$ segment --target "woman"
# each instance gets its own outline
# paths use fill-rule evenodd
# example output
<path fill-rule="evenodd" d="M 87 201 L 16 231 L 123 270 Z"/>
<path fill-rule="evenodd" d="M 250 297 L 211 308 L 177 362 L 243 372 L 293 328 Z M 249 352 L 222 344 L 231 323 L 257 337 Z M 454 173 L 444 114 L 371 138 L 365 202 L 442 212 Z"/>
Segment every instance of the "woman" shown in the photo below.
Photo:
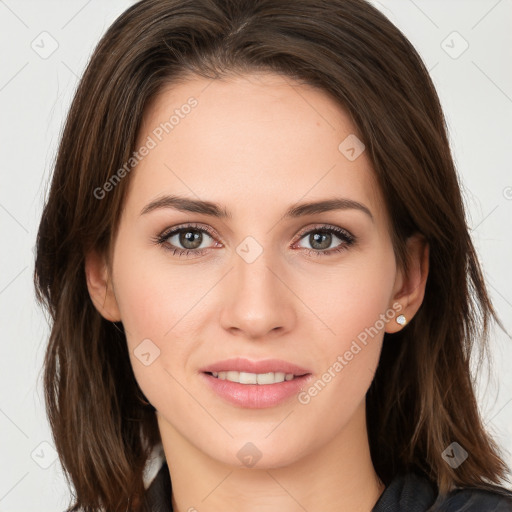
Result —
<path fill-rule="evenodd" d="M 38 232 L 35 279 L 38 298 L 51 311 L 53 322 L 45 363 L 45 387 L 48 413 L 60 459 L 77 496 L 70 510 L 232 510 L 341 511 L 512 510 L 512 493 L 501 486 L 508 470 L 495 443 L 483 427 L 472 387 L 469 358 L 473 342 L 485 341 L 494 312 L 469 233 L 439 100 L 423 63 L 410 43 L 381 13 L 363 0 L 295 1 L 185 0 L 142 0 L 119 17 L 100 41 L 79 85 L 62 136 L 51 187 Z"/>

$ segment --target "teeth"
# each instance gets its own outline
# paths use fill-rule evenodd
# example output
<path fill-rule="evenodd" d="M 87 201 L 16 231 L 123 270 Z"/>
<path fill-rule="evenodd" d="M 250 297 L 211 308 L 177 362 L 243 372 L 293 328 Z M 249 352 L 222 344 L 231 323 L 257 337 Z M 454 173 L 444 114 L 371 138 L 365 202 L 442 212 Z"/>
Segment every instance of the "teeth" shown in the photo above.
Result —
<path fill-rule="evenodd" d="M 212 375 L 222 380 L 227 380 L 238 383 L 245 384 L 261 384 L 261 385 L 278 383 L 291 380 L 294 378 L 294 374 L 286 374 L 283 372 L 271 372 L 263 374 L 257 374 L 245 372 L 231 371 L 225 371 L 221 372 L 212 372 Z"/>

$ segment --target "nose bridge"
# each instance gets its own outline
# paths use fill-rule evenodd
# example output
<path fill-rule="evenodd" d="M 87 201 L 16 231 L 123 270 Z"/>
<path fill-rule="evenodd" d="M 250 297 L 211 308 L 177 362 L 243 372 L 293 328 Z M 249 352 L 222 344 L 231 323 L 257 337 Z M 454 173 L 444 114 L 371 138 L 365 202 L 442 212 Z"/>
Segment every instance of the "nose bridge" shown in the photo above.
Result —
<path fill-rule="evenodd" d="M 279 263 L 276 253 L 271 249 L 265 248 L 252 237 L 247 237 L 236 249 L 233 259 L 234 268 L 230 276 L 232 286 L 229 299 L 224 303 L 224 309 L 222 315 L 222 322 L 225 329 L 243 331 L 249 337 L 261 337 L 274 330 L 288 330 L 294 320 L 292 295 L 282 281 L 286 282 L 285 276 L 280 276 L 282 267 Z"/>

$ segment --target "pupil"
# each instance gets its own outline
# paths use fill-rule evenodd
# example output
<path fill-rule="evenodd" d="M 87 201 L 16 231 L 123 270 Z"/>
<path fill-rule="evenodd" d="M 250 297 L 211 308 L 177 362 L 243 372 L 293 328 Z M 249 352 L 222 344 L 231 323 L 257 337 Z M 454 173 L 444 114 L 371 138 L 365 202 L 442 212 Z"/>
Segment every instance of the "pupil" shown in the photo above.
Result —
<path fill-rule="evenodd" d="M 182 232 L 180 238 L 180 242 L 185 248 L 190 249 L 194 249 L 198 248 L 201 244 L 202 238 L 202 233 L 190 231 L 185 231 L 187 232 Z"/>
<path fill-rule="evenodd" d="M 313 235 L 313 243 L 311 243 L 311 247 L 322 250 L 326 249 L 330 246 L 332 234 L 328 233 L 317 234 L 319 233 Z M 320 243 L 321 247 L 315 247 L 316 243 Z M 323 243 L 319 240 L 323 237 Z"/>

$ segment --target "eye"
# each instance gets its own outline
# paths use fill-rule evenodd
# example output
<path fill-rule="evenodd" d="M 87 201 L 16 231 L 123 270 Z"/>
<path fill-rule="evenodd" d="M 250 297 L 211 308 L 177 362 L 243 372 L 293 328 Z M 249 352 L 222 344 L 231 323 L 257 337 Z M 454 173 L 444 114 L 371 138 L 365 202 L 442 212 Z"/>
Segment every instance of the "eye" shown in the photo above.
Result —
<path fill-rule="evenodd" d="M 156 237 L 153 241 L 158 244 L 163 246 L 166 250 L 172 251 L 172 255 L 185 256 L 191 255 L 200 256 L 206 253 L 212 246 L 201 247 L 208 238 L 215 238 L 213 230 L 207 226 L 202 226 L 194 224 L 190 224 L 165 231 Z M 346 230 L 337 226 L 323 225 L 318 225 L 300 235 L 299 241 L 305 238 L 310 244 L 311 248 L 305 247 L 301 247 L 307 254 L 316 256 L 331 255 L 335 254 L 347 249 L 355 243 L 356 237 Z M 329 248 L 336 238 L 342 242 L 333 248 Z"/>
<path fill-rule="evenodd" d="M 311 248 L 304 247 L 303 249 L 310 255 L 318 256 L 321 255 L 331 255 L 346 250 L 354 244 L 356 240 L 355 236 L 350 233 L 346 230 L 335 226 L 323 225 L 319 225 L 302 234 L 300 240 L 306 238 L 311 247 Z M 336 247 L 328 249 L 336 238 L 343 242 Z"/>
<path fill-rule="evenodd" d="M 208 247 L 201 247 L 206 238 L 213 238 L 213 231 L 207 226 L 201 227 L 194 224 L 190 224 L 166 231 L 154 239 L 155 242 L 163 246 L 166 250 L 170 250 L 173 254 L 184 255 L 191 253 L 200 256 L 208 250 Z"/>

